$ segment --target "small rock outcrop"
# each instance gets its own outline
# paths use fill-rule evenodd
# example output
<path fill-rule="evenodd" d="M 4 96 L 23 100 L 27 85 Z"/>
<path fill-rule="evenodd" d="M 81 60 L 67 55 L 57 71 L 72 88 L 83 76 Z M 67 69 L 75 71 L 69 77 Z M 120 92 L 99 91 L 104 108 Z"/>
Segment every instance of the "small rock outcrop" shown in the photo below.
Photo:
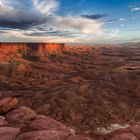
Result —
<path fill-rule="evenodd" d="M 0 43 L 0 52 L 4 54 L 10 54 L 10 53 L 18 55 L 19 54 L 27 58 L 42 57 L 43 57 L 47 56 L 51 54 L 61 54 L 64 50 L 65 45 L 62 42 L 61 44 L 55 43 Z"/>
<path fill-rule="evenodd" d="M 58 131 L 62 131 L 70 133 L 70 130 L 64 125 L 58 122 L 53 119 L 49 118 L 51 117 L 47 117 L 43 116 L 45 117 L 39 116 L 38 118 L 34 120 L 29 124 L 29 128 L 35 130 L 51 130 Z"/>
<path fill-rule="evenodd" d="M 73 135 L 70 129 L 64 125 L 49 117 L 42 115 L 37 115 L 34 111 L 29 108 L 24 106 L 20 106 L 20 107 L 14 109 L 15 106 L 12 106 L 11 111 L 7 112 L 7 113 L 4 118 L 4 116 L 0 116 L 0 140 L 59 140 L 69 140 L 69 136 L 70 138 L 70 140 L 90 140 L 90 139 L 80 136 L 70 137 Z M 8 105 L 9 101 L 8 98 L 1 100 L 1 104 L 3 103 L 7 103 Z M 10 96 L 9 99 L 12 99 Z M 17 100 L 16 98 L 13 100 Z M 10 109 L 6 110 L 7 111 Z"/>
<path fill-rule="evenodd" d="M 114 131 L 110 133 L 106 133 L 102 134 L 101 132 L 97 132 L 92 135 L 92 138 L 83 135 L 79 135 L 74 133 L 70 130 L 70 128 L 55 120 L 51 118 L 44 115 L 39 115 L 31 109 L 27 107 L 23 106 L 22 106 L 15 108 L 15 106 L 12 106 L 11 110 L 7 109 L 6 111 L 8 111 L 5 115 L 1 116 L 0 117 L 0 140 L 139 140 L 140 138 L 140 125 L 135 125 L 131 127 L 124 129 L 119 129 Z M 7 98 L 1 101 L 1 105 L 3 102 L 8 104 L 9 103 Z M 13 100 L 17 100 L 16 98 Z M 8 98 L 12 99 L 11 97 Z"/>
<path fill-rule="evenodd" d="M 118 139 L 123 140 L 140 139 L 140 132 L 139 127 L 140 117 L 140 71 L 139 67 L 140 53 L 140 47 L 109 47 L 105 48 L 105 47 L 74 46 L 67 46 L 67 50 L 63 44 L 31 43 L 0 43 L 0 101 L 0 112 L 0 127 L 20 128 L 20 131 L 15 138 L 29 138 L 29 134 L 33 136 L 35 132 L 43 134 L 42 139 L 54 132 L 58 134 L 58 132 L 68 135 L 64 140 L 70 140 L 68 139 L 77 140 L 89 139 L 96 140 L 116 140 Z M 1 134 L 0 140 L 8 137 Z M 125 127 L 119 127 L 113 124 L 125 125 Z M 15 100 L 17 98 L 19 103 L 16 105 Z M 50 140 L 55 139 L 57 137 L 51 137 Z M 34 138 L 39 139 L 35 134 Z M 9 101 L 9 96 L 13 96 L 11 98 Z M 8 99 L 3 99 L 4 97 L 8 97 Z M 10 139 L 13 140 L 12 136 Z"/>
<path fill-rule="evenodd" d="M 132 127 L 131 126 L 130 130 L 139 140 L 140 138 L 140 125 L 136 125 Z"/>
<path fill-rule="evenodd" d="M 6 117 L 0 116 L 0 126 L 3 126 L 8 124 L 8 123 L 5 118 Z"/>
<path fill-rule="evenodd" d="M 15 140 L 17 135 L 20 131 L 20 128 L 8 127 L 0 127 L 0 140 Z"/>
<path fill-rule="evenodd" d="M 5 113 L 9 111 L 14 108 L 16 108 L 14 107 L 18 104 L 18 100 L 15 98 L 10 97 L 0 100 L 0 114 Z"/>
<path fill-rule="evenodd" d="M 68 133 L 61 131 L 46 130 L 42 130 L 38 131 L 33 131 L 25 133 L 22 134 L 18 136 L 16 140 L 65 140 L 69 137 L 69 133 Z"/>
<path fill-rule="evenodd" d="M 25 123 L 31 120 L 32 119 L 34 119 L 37 115 L 34 111 L 29 108 L 25 107 L 26 106 L 22 106 L 18 108 L 14 110 L 13 110 L 6 115 L 6 118 L 9 122 L 14 123 Z"/>

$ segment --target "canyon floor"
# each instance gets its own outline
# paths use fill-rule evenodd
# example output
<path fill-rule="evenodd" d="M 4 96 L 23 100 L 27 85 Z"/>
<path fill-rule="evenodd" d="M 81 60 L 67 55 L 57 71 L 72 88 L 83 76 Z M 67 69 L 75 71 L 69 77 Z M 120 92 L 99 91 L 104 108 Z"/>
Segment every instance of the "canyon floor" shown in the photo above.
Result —
<path fill-rule="evenodd" d="M 140 123 L 140 44 L 126 46 L 116 45 L 82 46 L 65 46 L 64 50 L 59 50 L 59 53 L 51 53 L 45 56 L 37 55 L 37 49 L 35 54 L 32 50 L 32 55 L 30 56 L 27 54 L 22 55 L 22 51 L 16 51 L 12 52 L 8 50 L 2 51 L 0 53 L 0 99 L 8 97 L 17 98 L 19 102 L 17 106 L 26 106 L 31 108 L 39 114 L 48 116 L 60 122 L 70 128 L 75 130 L 77 134 L 87 134 L 92 137 L 95 131 L 103 128 L 107 128 L 113 124 L 117 124 L 123 126 L 127 125 L 129 126 Z"/>

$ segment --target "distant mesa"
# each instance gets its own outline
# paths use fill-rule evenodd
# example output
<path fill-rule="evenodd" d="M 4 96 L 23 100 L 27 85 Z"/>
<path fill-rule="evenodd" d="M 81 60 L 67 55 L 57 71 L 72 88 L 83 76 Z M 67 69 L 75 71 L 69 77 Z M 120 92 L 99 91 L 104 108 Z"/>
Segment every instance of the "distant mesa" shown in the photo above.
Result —
<path fill-rule="evenodd" d="M 16 54 L 21 54 L 25 57 L 29 57 L 29 59 L 32 58 L 34 59 L 39 57 L 43 57 L 47 56 L 51 54 L 61 54 L 63 51 L 65 47 L 65 44 L 61 43 L 62 44 L 54 43 L 0 43 L 0 53 L 7 54 L 11 53 Z"/>

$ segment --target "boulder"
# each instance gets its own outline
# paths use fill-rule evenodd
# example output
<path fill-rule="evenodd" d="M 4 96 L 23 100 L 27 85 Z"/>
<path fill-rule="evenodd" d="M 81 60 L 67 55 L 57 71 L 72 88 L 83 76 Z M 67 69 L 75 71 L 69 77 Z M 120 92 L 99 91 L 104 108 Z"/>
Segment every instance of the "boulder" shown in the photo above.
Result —
<path fill-rule="evenodd" d="M 27 107 L 23 106 L 19 107 L 17 109 L 13 110 L 6 115 L 6 119 L 9 120 L 7 121 L 13 124 L 14 123 L 25 123 L 35 118 L 36 118 L 37 115 L 34 111 Z"/>
<path fill-rule="evenodd" d="M 69 132 L 70 134 L 70 130 L 64 125 L 51 118 L 47 117 L 40 117 L 30 123 L 29 125 L 29 129 L 30 128 L 34 130 L 49 130 L 60 131 Z"/>
<path fill-rule="evenodd" d="M 40 131 L 35 131 L 24 133 L 18 136 L 16 140 L 65 140 L 69 137 L 69 133 L 61 131 L 57 131 L 47 130 L 42 130 Z"/>
<path fill-rule="evenodd" d="M 17 135 L 20 131 L 20 129 L 19 128 L 7 127 L 0 127 L 0 140 L 15 140 L 15 139 Z"/>
<path fill-rule="evenodd" d="M 84 136 L 78 135 L 74 135 L 76 136 L 71 136 L 66 140 L 93 140 L 89 138 Z"/>
<path fill-rule="evenodd" d="M 0 126 L 3 126 L 8 124 L 8 123 L 5 118 L 6 117 L 0 116 Z"/>
<path fill-rule="evenodd" d="M 130 127 L 131 132 L 139 139 L 140 139 L 140 126 L 139 125 L 135 125 L 135 126 Z"/>
<path fill-rule="evenodd" d="M 110 137 L 112 138 L 107 138 L 107 140 L 138 140 L 138 138 L 134 135 L 131 133 L 119 133 L 117 134 L 116 134 L 112 136 Z"/>
<path fill-rule="evenodd" d="M 15 108 L 18 103 L 18 100 L 15 98 L 10 97 L 0 100 L 0 114 L 5 113 L 6 113 L 12 109 Z"/>

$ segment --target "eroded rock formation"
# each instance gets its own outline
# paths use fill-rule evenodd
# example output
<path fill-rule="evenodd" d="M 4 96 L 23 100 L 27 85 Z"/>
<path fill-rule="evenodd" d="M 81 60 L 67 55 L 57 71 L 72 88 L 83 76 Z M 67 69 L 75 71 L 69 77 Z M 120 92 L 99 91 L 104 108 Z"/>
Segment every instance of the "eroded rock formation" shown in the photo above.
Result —
<path fill-rule="evenodd" d="M 61 54 L 63 51 L 65 46 L 64 44 L 46 43 L 0 43 L 0 53 L 6 54 L 8 55 L 12 53 L 18 55 L 18 54 L 22 55 L 27 58 L 31 58 L 31 57 L 35 59 L 35 57 L 43 57 L 47 56 L 51 54 Z"/>
<path fill-rule="evenodd" d="M 34 111 L 29 108 L 24 106 L 21 106 L 17 108 L 10 111 L 11 112 L 7 111 L 5 116 L 1 116 L 0 119 L 0 139 L 3 140 L 59 140 L 105 140 L 139 140 L 140 138 L 140 125 L 135 125 L 131 127 L 129 127 L 125 129 L 117 129 L 117 130 L 110 133 L 102 133 L 99 131 L 94 132 L 93 138 L 91 138 L 85 135 L 76 135 L 76 131 L 74 134 L 74 130 L 70 129 L 66 126 L 59 122 L 49 117 L 42 115 L 37 115 Z"/>
<path fill-rule="evenodd" d="M 52 46 L 47 52 L 44 46 L 36 48 L 36 44 L 31 44 L 27 47 L 23 42 L 23 49 L 19 50 L 17 48 L 9 49 L 10 45 L 5 51 L 1 49 L 0 54 L 0 97 L 6 103 L 0 102 L 2 111 L 1 112 L 3 117 L 0 117 L 0 125 L 8 127 L 14 127 L 22 128 L 21 133 L 27 133 L 31 131 L 42 131 L 46 133 L 46 129 L 51 129 L 54 131 L 59 128 L 59 130 L 64 130 L 66 125 L 72 132 L 72 134 L 78 134 L 78 136 L 71 136 L 71 139 L 79 139 L 81 136 L 94 138 L 96 140 L 96 137 L 107 137 L 108 139 L 120 137 L 137 137 L 139 136 L 133 136 L 132 132 L 127 130 L 127 134 L 123 134 L 123 136 L 119 133 L 121 136 L 107 135 L 103 132 L 109 133 L 117 129 L 139 125 L 140 119 L 140 83 L 140 46 L 131 47 L 101 46 L 102 47 L 92 46 L 89 47 L 85 46 L 65 46 L 64 49 L 59 49 L 58 45 L 52 49 Z M 12 96 L 12 100 L 9 101 L 5 100 L 8 96 Z M 22 106 L 27 106 L 35 111 L 28 113 L 32 110 Z M 45 118 L 42 116 L 37 118 L 38 114 L 45 115 Z M 17 103 L 13 98 L 17 98 L 19 102 Z M 102 130 L 96 134 L 96 130 Z M 46 116 L 55 120 L 53 120 L 46 118 Z M 53 129 L 55 123 L 57 128 Z M 28 52 L 28 47 L 32 49 Z M 140 134 L 135 130 L 135 134 Z M 58 122 L 61 122 L 61 128 Z M 48 125 L 50 121 L 52 125 Z M 14 106 L 17 108 L 13 110 Z M 60 48 L 63 48 L 63 44 Z M 58 51 L 52 51 L 54 49 Z M 29 127 L 26 127 L 27 123 Z M 55 122 L 57 120 L 57 125 Z M 33 123 L 28 124 L 29 122 Z M 6 48 L 7 44 L 4 48 Z M 22 116 L 22 120 L 20 116 Z"/>

